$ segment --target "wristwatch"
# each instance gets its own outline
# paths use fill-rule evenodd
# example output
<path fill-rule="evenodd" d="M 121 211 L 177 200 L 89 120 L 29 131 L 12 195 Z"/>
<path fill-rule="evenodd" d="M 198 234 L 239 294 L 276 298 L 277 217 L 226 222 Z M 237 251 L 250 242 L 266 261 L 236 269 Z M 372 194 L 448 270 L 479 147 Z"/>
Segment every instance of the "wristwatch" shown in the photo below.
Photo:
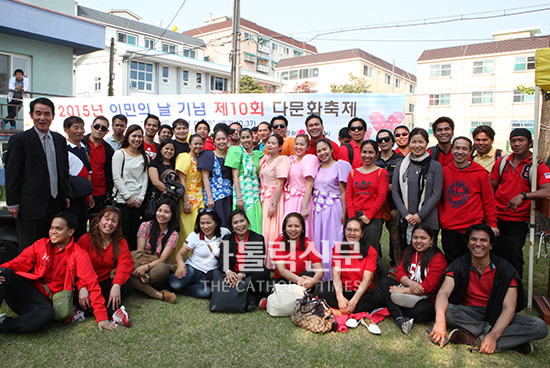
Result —
<path fill-rule="evenodd" d="M 522 198 L 524 201 L 527 200 L 527 196 L 526 192 L 522 192 L 522 194 L 521 192 Z"/>

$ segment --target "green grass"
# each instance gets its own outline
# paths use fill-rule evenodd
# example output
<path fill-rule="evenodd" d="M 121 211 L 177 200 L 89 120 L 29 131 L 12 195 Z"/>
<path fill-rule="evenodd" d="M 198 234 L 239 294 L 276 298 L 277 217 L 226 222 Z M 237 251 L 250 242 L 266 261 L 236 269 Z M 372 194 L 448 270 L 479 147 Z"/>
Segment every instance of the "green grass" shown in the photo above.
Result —
<path fill-rule="evenodd" d="M 133 294 L 124 303 L 134 325 L 130 328 L 120 327 L 116 332 L 97 331 L 95 319 L 91 318 L 67 326 L 56 324 L 46 331 L 27 335 L 0 335 L 0 367 L 64 366 L 113 367 L 129 366 L 146 367 L 158 366 L 211 367 L 329 367 L 465 367 L 549 367 L 550 339 L 534 342 L 535 354 L 525 356 L 515 352 L 507 352 L 490 356 L 469 352 L 466 346 L 448 346 L 442 349 L 431 343 L 426 332 L 430 324 L 416 324 L 409 337 L 403 334 L 390 318 L 380 322 L 381 336 L 373 336 L 362 326 L 347 332 L 318 335 L 299 328 L 288 318 L 273 318 L 263 311 L 237 315 L 215 314 L 208 311 L 208 301 L 180 296 L 176 305 L 149 299 L 141 294 Z M 535 266 L 535 295 L 545 295 L 548 276 L 548 261 L 543 261 Z M 13 314 L 5 304 L 0 309 L 0 313 Z M 381 243 L 387 244 L 386 232 Z M 386 244 L 384 250 L 387 259 L 388 252 Z M 536 315 L 524 310 L 523 314 Z"/>

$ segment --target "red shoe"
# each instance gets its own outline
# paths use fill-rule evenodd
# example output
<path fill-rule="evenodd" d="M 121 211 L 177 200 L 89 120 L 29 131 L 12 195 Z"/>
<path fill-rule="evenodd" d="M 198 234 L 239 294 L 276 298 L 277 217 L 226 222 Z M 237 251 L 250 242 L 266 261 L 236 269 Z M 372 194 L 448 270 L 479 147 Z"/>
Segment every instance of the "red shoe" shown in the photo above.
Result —
<path fill-rule="evenodd" d="M 128 314 L 126 311 L 124 306 L 121 306 L 120 308 L 115 311 L 112 317 L 113 323 L 120 324 L 121 324 L 127 327 L 131 327 L 132 325 L 131 320 L 130 322 Z"/>
<path fill-rule="evenodd" d="M 267 298 L 263 298 L 263 300 L 262 298 L 259 304 L 259 308 L 262 310 L 266 310 L 267 308 Z"/>
<path fill-rule="evenodd" d="M 83 321 L 85 320 L 85 316 L 83 311 L 78 307 L 74 307 L 73 310 L 73 315 L 66 320 L 65 320 L 64 324 L 69 324 L 73 322 L 79 321 Z"/>

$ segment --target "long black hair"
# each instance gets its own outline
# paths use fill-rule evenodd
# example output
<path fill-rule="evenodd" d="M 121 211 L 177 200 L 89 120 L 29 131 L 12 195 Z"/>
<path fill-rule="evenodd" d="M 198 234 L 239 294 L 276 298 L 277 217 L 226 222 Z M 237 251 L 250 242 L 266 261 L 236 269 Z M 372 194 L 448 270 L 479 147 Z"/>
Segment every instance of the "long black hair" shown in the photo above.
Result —
<path fill-rule="evenodd" d="M 200 208 L 196 219 L 194 230 L 195 233 L 199 234 L 203 233 L 202 232 L 200 225 L 200 218 L 206 215 L 210 216 L 212 219 L 216 224 L 214 235 L 217 237 L 221 237 L 221 219 L 219 215 L 214 209 L 210 207 Z"/>
<path fill-rule="evenodd" d="M 143 136 L 143 130 L 139 125 L 135 124 L 128 126 L 124 138 L 122 142 L 121 148 L 125 148 L 129 146 L 129 136 L 134 132 L 138 130 L 140 130 Z M 141 144 L 138 148 L 138 151 L 142 156 L 144 160 L 144 167 L 143 171 L 146 171 L 148 166 L 149 161 L 148 156 L 145 151 L 143 140 Z"/>
<path fill-rule="evenodd" d="M 346 251 L 350 251 L 350 244 L 346 238 L 345 234 L 345 230 L 347 226 L 350 222 L 354 221 L 360 224 L 362 233 L 364 236 L 365 225 L 363 221 L 357 217 L 353 217 L 346 220 L 343 227 L 344 233 L 343 242 L 342 240 L 341 250 Z M 363 235 L 359 242 L 361 259 L 367 256 L 370 245 L 367 241 Z"/>
<path fill-rule="evenodd" d="M 306 250 L 307 244 L 306 246 L 305 225 L 305 221 L 302 215 L 296 212 L 292 212 L 287 215 L 284 220 L 282 225 L 283 231 L 283 235 L 282 242 L 284 243 L 284 247 L 285 251 L 290 251 L 290 240 L 286 232 L 286 226 L 290 218 L 296 218 L 299 220 L 302 227 L 302 231 L 299 242 L 298 250 L 302 251 Z"/>
<path fill-rule="evenodd" d="M 425 271 L 431 260 L 437 253 L 442 253 L 440 249 L 434 244 L 435 234 L 432 228 L 428 224 L 421 222 L 414 227 L 412 233 L 414 236 L 414 231 L 421 230 L 425 231 L 432 240 L 432 243 L 428 249 L 424 253 L 420 261 L 421 269 L 420 276 L 423 281 L 425 275 Z M 411 245 L 405 249 L 402 258 L 402 263 L 403 267 L 407 273 L 411 265 L 412 256 L 415 252 L 415 248 Z"/>
<path fill-rule="evenodd" d="M 167 241 L 170 237 L 174 231 L 179 232 L 180 230 L 180 226 L 179 215 L 176 202 L 173 199 L 167 198 L 159 202 L 156 208 L 157 212 L 162 205 L 168 205 L 172 214 L 170 221 L 168 222 L 166 235 L 161 239 L 161 249 L 160 254 L 164 250 Z M 150 237 L 149 242 L 151 246 L 151 254 L 154 254 L 156 249 L 158 240 L 161 235 L 160 226 L 157 219 L 155 215 L 152 221 L 152 224 L 150 232 Z"/>
<path fill-rule="evenodd" d="M 171 169 L 175 167 L 176 155 L 176 148 L 173 140 L 169 138 L 166 138 L 160 143 L 157 154 L 154 160 L 158 161 L 160 164 L 164 164 L 164 157 L 163 157 L 161 152 L 164 147 L 169 144 L 172 144 L 174 147 L 174 154 L 169 160 Z"/>

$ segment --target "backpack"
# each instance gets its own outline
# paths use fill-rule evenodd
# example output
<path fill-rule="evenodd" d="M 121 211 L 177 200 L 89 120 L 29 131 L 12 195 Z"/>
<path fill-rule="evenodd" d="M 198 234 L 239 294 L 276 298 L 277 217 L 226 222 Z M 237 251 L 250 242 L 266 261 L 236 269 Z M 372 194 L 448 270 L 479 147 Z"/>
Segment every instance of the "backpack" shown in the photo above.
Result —
<path fill-rule="evenodd" d="M 502 179 L 502 175 L 506 166 L 506 165 L 508 158 L 511 155 L 506 155 L 502 157 L 502 158 L 499 165 L 499 178 L 497 182 L 497 189 Z M 528 182 L 529 180 L 529 185 L 531 188 L 531 173 L 529 169 Z M 529 168 L 533 167 L 532 166 L 532 163 L 530 166 L 528 163 Z M 495 155 L 495 161 L 496 159 L 496 153 Z"/>
<path fill-rule="evenodd" d="M 346 146 L 348 150 L 348 156 L 350 165 L 354 164 L 353 163 L 354 156 L 354 152 L 353 148 L 350 143 L 346 143 L 348 144 L 345 144 L 345 148 Z"/>

